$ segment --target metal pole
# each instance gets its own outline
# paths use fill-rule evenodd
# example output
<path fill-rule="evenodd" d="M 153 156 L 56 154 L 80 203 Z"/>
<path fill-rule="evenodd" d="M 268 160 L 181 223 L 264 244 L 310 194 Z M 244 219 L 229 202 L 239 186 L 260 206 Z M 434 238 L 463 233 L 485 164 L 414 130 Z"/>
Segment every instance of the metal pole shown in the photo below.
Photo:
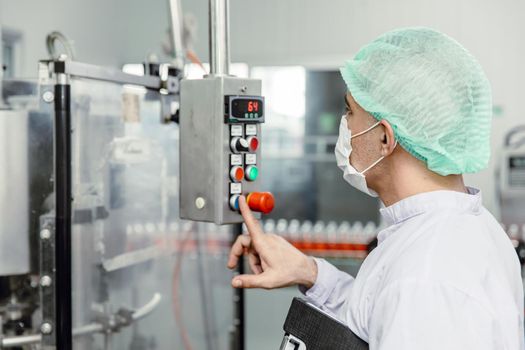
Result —
<path fill-rule="evenodd" d="M 71 121 L 70 98 L 70 86 L 66 74 L 58 73 L 55 88 L 55 175 L 56 219 L 55 251 L 56 273 L 56 323 L 55 332 L 57 349 L 61 350 L 72 349 L 72 306 L 71 239 L 72 189 L 71 152 Z"/>
<path fill-rule="evenodd" d="M 2 86 L 3 74 L 3 64 L 2 60 L 3 58 L 3 54 L 2 49 L 3 51 L 2 39 L 1 41 L 2 35 L 2 27 L 0 22 L 0 108 L 1 110 L 4 106 L 3 99 L 3 90 Z M 1 3 L 0 6 L 1 8 Z"/>
<path fill-rule="evenodd" d="M 171 31 L 173 50 L 175 64 L 176 68 L 181 69 L 183 68 L 185 55 L 182 35 L 183 29 L 183 18 L 180 0 L 169 0 L 169 6 L 171 27 Z"/>
<path fill-rule="evenodd" d="M 241 289 L 236 288 L 234 291 L 234 325 L 235 331 L 234 350 L 245 350 L 245 316 L 244 289 L 240 288 Z M 242 224 L 233 224 L 233 242 L 240 235 L 242 235 Z M 239 260 L 236 273 L 240 274 L 244 274 L 244 260 L 242 256 Z"/>
<path fill-rule="evenodd" d="M 229 45 L 229 26 L 228 22 L 229 12 L 229 0 L 209 0 L 209 33 L 210 55 L 210 75 L 214 75 L 218 76 L 225 75 L 229 75 L 230 62 Z"/>

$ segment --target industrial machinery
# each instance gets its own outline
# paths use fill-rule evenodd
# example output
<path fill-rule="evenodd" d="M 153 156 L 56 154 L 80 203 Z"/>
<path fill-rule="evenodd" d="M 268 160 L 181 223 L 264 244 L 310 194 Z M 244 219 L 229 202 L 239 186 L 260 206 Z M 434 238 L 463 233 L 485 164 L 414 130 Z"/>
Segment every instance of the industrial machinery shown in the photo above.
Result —
<path fill-rule="evenodd" d="M 506 135 L 504 139 L 504 144 L 500 158 L 499 179 L 499 194 L 501 209 L 501 221 L 513 235 L 520 235 L 521 229 L 525 235 L 525 217 L 524 213 L 525 203 L 525 125 L 521 125 L 510 130 Z"/>
<path fill-rule="evenodd" d="M 0 349 L 166 349 L 170 348 L 219 350 L 244 348 L 244 296 L 242 290 L 231 290 L 230 276 L 224 268 L 232 239 L 242 232 L 238 201 L 240 195 L 245 195 L 249 206 L 257 213 L 269 213 L 274 205 L 274 197 L 263 189 L 262 143 L 265 103 L 259 80 L 234 77 L 229 74 L 227 0 L 210 0 L 210 74 L 200 80 L 186 80 L 183 75 L 184 53 L 181 32 L 182 15 L 178 0 L 170 0 L 174 58 L 171 64 L 161 65 L 146 63 L 143 76 L 128 75 L 121 71 L 74 61 L 72 53 L 52 53 L 50 59 L 39 62 L 38 80 L 0 80 L 1 175 L 4 184 L 0 200 Z M 292 220 L 283 231 L 278 221 L 275 230 L 305 252 L 340 258 L 363 258 L 376 227 L 372 225 L 340 225 L 304 222 L 300 225 Z M 49 37 L 48 46 L 58 39 L 67 48 L 67 38 L 55 32 Z M 239 264 L 238 273 L 243 273 L 243 264 Z"/>
<path fill-rule="evenodd" d="M 260 125 L 264 120 L 264 99 L 261 95 L 260 81 L 236 78 L 228 75 L 227 0 L 210 0 L 210 17 L 212 68 L 209 76 L 201 80 L 185 81 L 183 74 L 184 54 L 181 35 L 182 15 L 178 0 L 170 0 L 174 56 L 172 64 L 148 66 L 150 74 L 135 76 L 117 70 L 74 61 L 70 55 L 57 54 L 39 63 L 38 81 L 4 80 L 0 90 L 7 109 L 0 110 L 2 179 L 0 202 L 1 231 L 0 236 L 0 349 L 168 349 L 179 343 L 183 349 L 244 349 L 242 291 L 233 292 L 230 283 L 231 276 L 223 272 L 232 238 L 241 233 L 240 224 L 234 227 L 194 222 L 203 221 L 219 224 L 240 223 L 242 218 L 238 211 L 238 195 L 247 195 L 249 204 L 255 211 L 268 212 L 273 206 L 273 195 L 260 191 Z M 51 40 L 68 40 L 54 32 Z M 215 300 L 221 300 L 220 313 L 215 308 Z M 182 275 L 191 276 L 182 286 Z"/>

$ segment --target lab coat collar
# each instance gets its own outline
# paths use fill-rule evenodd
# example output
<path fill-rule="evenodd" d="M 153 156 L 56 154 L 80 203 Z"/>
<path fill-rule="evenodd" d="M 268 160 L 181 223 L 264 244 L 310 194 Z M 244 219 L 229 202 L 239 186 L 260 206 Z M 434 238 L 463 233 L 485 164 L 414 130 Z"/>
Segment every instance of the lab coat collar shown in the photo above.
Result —
<path fill-rule="evenodd" d="M 475 188 L 467 187 L 468 194 L 455 191 L 441 190 L 422 193 L 408 197 L 388 207 L 380 209 L 380 213 L 388 226 L 400 223 L 415 216 L 428 212 L 437 211 L 445 209 L 449 210 L 451 209 L 479 214 L 482 204 L 481 190 Z"/>

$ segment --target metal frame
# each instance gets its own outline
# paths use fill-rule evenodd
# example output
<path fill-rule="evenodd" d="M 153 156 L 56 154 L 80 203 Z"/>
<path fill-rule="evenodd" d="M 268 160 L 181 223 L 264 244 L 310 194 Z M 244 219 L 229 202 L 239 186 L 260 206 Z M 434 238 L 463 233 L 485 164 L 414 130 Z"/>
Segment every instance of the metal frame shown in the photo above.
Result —
<path fill-rule="evenodd" d="M 166 71 L 165 77 L 153 76 L 139 76 L 126 73 L 114 68 L 97 66 L 95 65 L 68 60 L 61 60 L 57 61 L 48 61 L 50 70 L 50 73 L 63 74 L 80 78 L 84 78 L 122 84 L 127 84 L 141 86 L 146 88 L 163 92 L 167 94 L 176 94 L 179 90 L 179 78 L 168 76 Z M 164 65 L 165 71 L 169 65 Z"/>
<path fill-rule="evenodd" d="M 42 310 L 42 322 L 40 329 L 42 335 L 41 339 L 41 343 L 44 347 L 52 347 L 56 346 L 56 339 L 53 330 L 56 317 L 56 301 L 55 297 L 56 293 L 55 258 L 55 216 L 48 215 L 40 218 L 40 240 L 39 244 L 40 256 L 40 281 L 39 285 L 40 291 L 40 302 Z"/>
<path fill-rule="evenodd" d="M 209 0 L 209 35 L 210 65 L 210 75 L 229 75 L 230 64 L 229 43 L 229 0 Z"/>
<path fill-rule="evenodd" d="M 72 325 L 72 243 L 71 239 L 72 223 L 72 152 L 71 135 L 72 131 L 71 118 L 71 88 L 70 81 L 71 77 L 90 79 L 115 83 L 123 85 L 128 84 L 135 85 L 162 92 L 166 95 L 174 96 L 179 90 L 179 77 L 136 76 L 124 73 L 116 69 L 103 67 L 67 60 L 41 61 L 39 66 L 40 74 L 40 84 L 49 86 L 52 78 L 56 78 L 53 94 L 50 89 L 42 89 L 42 98 L 48 102 L 54 100 L 54 125 L 55 129 L 54 142 L 54 166 L 55 200 L 56 206 L 54 218 L 46 218 L 42 226 L 42 231 L 46 240 L 41 239 L 41 299 L 43 307 L 43 322 L 40 329 L 42 336 L 42 344 L 47 347 L 61 350 L 72 349 L 73 330 Z M 49 222 L 54 219 L 53 223 Z"/>
<path fill-rule="evenodd" d="M 56 215 L 55 220 L 55 262 L 56 284 L 55 294 L 56 298 L 56 343 L 58 349 L 72 349 L 72 254 L 71 250 L 72 214 L 72 172 L 71 121 L 71 87 L 68 76 L 64 73 L 56 73 L 57 81 L 54 91 L 55 111 L 55 208 Z"/>
<path fill-rule="evenodd" d="M 233 350 L 245 350 L 245 294 L 244 289 L 235 288 L 234 293 L 234 327 L 235 333 Z M 233 243 L 237 238 L 237 237 L 243 234 L 243 228 L 242 224 L 233 224 Z M 236 274 L 245 274 L 244 263 L 244 259 L 241 257 L 237 267 Z"/>
<path fill-rule="evenodd" d="M 229 0 L 209 0 L 209 35 L 210 65 L 210 75 L 228 75 L 230 70 L 229 33 Z M 234 306 L 234 335 L 232 341 L 234 350 L 245 350 L 245 294 L 244 289 L 235 289 L 233 298 Z M 238 236 L 242 234 L 242 224 L 233 224 L 233 242 Z M 236 272 L 239 274 L 244 274 L 244 260 L 241 256 Z"/>

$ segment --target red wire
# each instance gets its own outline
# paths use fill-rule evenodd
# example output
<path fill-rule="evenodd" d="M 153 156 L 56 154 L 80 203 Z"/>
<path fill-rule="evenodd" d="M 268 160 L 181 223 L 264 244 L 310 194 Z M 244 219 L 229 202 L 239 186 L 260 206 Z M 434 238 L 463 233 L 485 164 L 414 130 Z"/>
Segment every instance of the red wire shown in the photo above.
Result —
<path fill-rule="evenodd" d="M 207 72 L 204 66 L 199 58 L 196 53 L 192 50 L 187 50 L 187 58 L 193 63 L 199 65 L 204 72 L 206 75 L 207 73 Z"/>
<path fill-rule="evenodd" d="M 179 247 L 180 251 L 178 253 L 175 263 L 173 272 L 172 283 L 172 295 L 173 311 L 179 331 L 183 344 L 185 350 L 192 350 L 192 348 L 189 336 L 184 325 L 181 313 L 181 308 L 179 294 L 179 281 L 181 272 L 182 264 L 183 253 L 191 235 L 191 231 L 189 231 Z"/>

